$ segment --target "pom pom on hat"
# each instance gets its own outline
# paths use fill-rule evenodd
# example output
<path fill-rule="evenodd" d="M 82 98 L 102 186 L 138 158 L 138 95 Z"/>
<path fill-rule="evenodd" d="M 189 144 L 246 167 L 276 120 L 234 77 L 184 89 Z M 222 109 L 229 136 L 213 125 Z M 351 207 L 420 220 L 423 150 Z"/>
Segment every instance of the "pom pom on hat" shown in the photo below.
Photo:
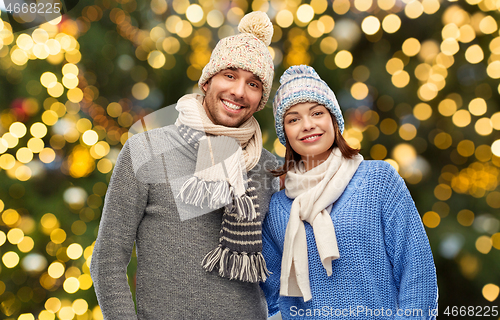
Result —
<path fill-rule="evenodd" d="M 254 35 L 260 40 L 268 47 L 271 43 L 272 37 L 274 29 L 270 20 L 268 16 L 263 12 L 259 11 L 255 11 L 248 14 L 243 17 L 238 26 L 238 30 L 242 33 L 249 33 Z"/>

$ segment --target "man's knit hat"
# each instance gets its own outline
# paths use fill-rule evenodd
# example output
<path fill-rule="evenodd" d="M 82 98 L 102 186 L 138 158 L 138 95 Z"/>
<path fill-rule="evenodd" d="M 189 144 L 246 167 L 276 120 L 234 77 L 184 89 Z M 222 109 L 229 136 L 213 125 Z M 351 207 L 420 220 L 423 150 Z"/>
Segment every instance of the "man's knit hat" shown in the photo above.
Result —
<path fill-rule="evenodd" d="M 273 109 L 275 120 L 275 124 L 276 132 L 280 142 L 284 145 L 286 144 L 284 129 L 283 117 L 286 111 L 296 104 L 308 102 L 317 102 L 324 106 L 334 115 L 341 133 L 343 133 L 344 127 L 344 121 L 340 107 L 335 95 L 328 85 L 324 82 L 312 67 L 304 65 L 292 66 L 286 70 L 280 79 L 280 86 L 277 91 L 273 103 Z"/>
<path fill-rule="evenodd" d="M 263 85 L 263 92 L 261 101 L 257 111 L 262 110 L 267 102 L 270 94 L 274 73 L 274 66 L 272 57 L 267 47 L 270 45 L 274 29 L 272 24 L 266 13 L 258 11 L 254 11 L 244 16 L 238 25 L 238 29 L 241 33 L 237 35 L 227 37 L 220 40 L 213 51 L 209 63 L 204 67 L 200 78 L 198 84 L 202 92 L 206 93 L 203 87 L 211 77 L 223 70 L 230 68 L 238 68 L 249 71 L 258 76 Z"/>

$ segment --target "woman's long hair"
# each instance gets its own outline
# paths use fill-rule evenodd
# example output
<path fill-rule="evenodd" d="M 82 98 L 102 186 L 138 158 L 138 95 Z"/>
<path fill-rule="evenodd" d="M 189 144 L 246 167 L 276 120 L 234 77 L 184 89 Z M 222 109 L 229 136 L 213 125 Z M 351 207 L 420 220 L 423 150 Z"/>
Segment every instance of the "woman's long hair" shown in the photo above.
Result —
<path fill-rule="evenodd" d="M 349 159 L 358 154 L 360 150 L 350 147 L 346 141 L 343 137 L 338 126 L 335 116 L 330 112 L 334 128 L 335 135 L 333 144 L 330 150 L 336 147 L 338 147 L 344 157 Z M 285 161 L 282 167 L 275 170 L 270 171 L 274 176 L 278 177 L 283 175 L 296 166 L 301 160 L 301 156 L 293 150 L 288 140 L 288 138 L 285 133 L 286 147 L 285 156 Z"/>

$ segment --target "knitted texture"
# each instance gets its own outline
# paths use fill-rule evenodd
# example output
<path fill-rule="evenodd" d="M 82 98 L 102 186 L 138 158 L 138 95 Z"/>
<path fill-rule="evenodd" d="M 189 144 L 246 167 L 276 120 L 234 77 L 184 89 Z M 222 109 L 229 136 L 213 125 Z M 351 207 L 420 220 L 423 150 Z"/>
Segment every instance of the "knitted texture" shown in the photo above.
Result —
<path fill-rule="evenodd" d="M 438 293 L 435 267 L 430 246 L 422 222 L 409 192 L 404 182 L 397 172 L 388 164 L 382 161 L 363 161 L 343 194 L 333 205 L 331 215 L 336 231 L 340 257 L 332 262 L 332 276 L 328 277 L 321 263 L 315 243 L 312 227 L 306 222 L 307 243 L 310 284 L 312 292 L 312 299 L 305 303 L 301 297 L 289 297 L 279 296 L 279 278 L 285 231 L 292 202 L 282 191 L 273 195 L 263 228 L 263 253 L 269 270 L 273 273 L 262 286 L 267 299 L 270 317 L 280 311 L 282 319 L 435 319 L 432 310 L 437 308 Z M 414 310 L 422 310 L 422 314 L 417 314 Z"/>
<path fill-rule="evenodd" d="M 203 209 L 204 205 L 214 210 L 225 205 L 220 241 L 218 246 L 206 254 L 202 262 L 203 268 L 208 271 L 218 270 L 220 276 L 241 281 L 254 282 L 265 281 L 268 274 L 262 254 L 261 228 L 263 217 L 253 203 L 254 196 L 251 191 L 256 188 L 251 186 L 252 180 L 247 178 L 247 171 L 256 166 L 260 158 L 262 142 L 260 127 L 254 116 L 250 118 L 238 128 L 231 128 L 213 124 L 208 118 L 202 105 L 202 95 L 192 94 L 180 98 L 176 108 L 179 112 L 179 116 L 176 122 L 180 133 L 185 140 L 198 145 L 196 169 L 192 176 L 184 182 L 176 198 L 183 202 Z M 197 142 L 200 132 L 207 134 Z"/>
<path fill-rule="evenodd" d="M 285 237 L 284 250 L 282 257 L 281 282 L 280 294 L 286 296 L 303 296 L 305 301 L 312 299 L 309 283 L 309 272 L 307 262 L 307 245 L 304 222 L 305 220 L 313 227 L 316 245 L 324 268 L 328 275 L 332 274 L 331 261 L 339 258 L 339 254 L 335 231 L 328 207 L 340 197 L 352 178 L 363 159 L 359 153 L 350 159 L 344 157 L 338 147 L 334 148 L 326 160 L 312 169 L 306 171 L 303 162 L 287 172 L 285 183 L 285 193 L 289 198 L 294 199 L 291 209 Z"/>
<path fill-rule="evenodd" d="M 180 98 L 175 109 L 179 111 L 179 116 L 175 123 L 177 125 L 184 124 L 196 130 L 201 131 L 207 134 L 216 135 L 222 135 L 231 137 L 237 140 L 243 149 L 243 154 L 245 162 L 245 166 L 247 171 L 252 169 L 257 163 L 260 158 L 260 154 L 262 145 L 262 135 L 259 123 L 253 116 L 238 127 L 229 127 L 221 125 L 213 124 L 206 114 L 204 107 L 202 106 L 203 96 L 199 94 L 187 94 Z"/>
<path fill-rule="evenodd" d="M 106 195 L 97 238 L 92 256 L 91 273 L 97 298 L 105 319 L 135 320 L 196 319 L 226 319 L 265 320 L 267 316 L 264 296 L 258 284 L 221 278 L 216 272 L 209 273 L 202 269 L 201 262 L 206 253 L 219 245 L 223 209 L 207 210 L 206 214 L 183 220 L 181 216 L 193 212 L 193 206 L 178 204 L 174 197 L 184 178 L 193 174 L 196 166 L 197 143 L 189 144 L 180 135 L 175 125 L 148 131 L 147 139 L 144 133 L 136 134 L 128 140 L 119 154 Z M 271 194 L 277 190 L 277 181 L 267 171 L 276 160 L 268 151 L 262 150 L 261 161 L 246 175 L 255 182 L 254 202 L 263 216 L 267 212 Z M 137 258 L 136 297 L 137 309 L 136 313 L 126 273 L 135 243 Z M 153 176 L 148 168 L 153 167 L 163 168 L 161 164 L 154 164 L 154 159 L 140 159 L 141 167 L 134 165 L 134 157 L 150 154 L 150 145 L 156 149 L 152 150 L 166 162 L 166 174 L 156 171 Z M 144 183 L 150 179 L 157 179 L 155 183 Z"/>
<path fill-rule="evenodd" d="M 262 110 L 269 99 L 274 73 L 274 62 L 268 49 L 273 33 L 273 26 L 266 13 L 258 11 L 254 11 L 244 16 L 240 22 L 238 29 L 241 33 L 237 35 L 227 37 L 222 39 L 218 42 L 211 55 L 209 63 L 204 67 L 198 83 L 200 89 L 205 93 L 203 86 L 216 74 L 221 71 L 230 68 L 238 68 L 249 71 L 258 76 L 263 86 L 263 94 L 257 111 Z"/>
<path fill-rule="evenodd" d="M 344 127 L 344 121 L 340 107 L 335 95 L 328 85 L 323 81 L 312 67 L 304 65 L 290 66 L 280 78 L 280 86 L 277 91 L 273 101 L 273 109 L 275 121 L 275 129 L 280 142 L 284 145 L 286 144 L 285 139 L 283 117 L 287 110 L 296 104 L 308 102 L 316 102 L 324 106 L 335 116 L 341 133 L 343 133 Z"/>
<path fill-rule="evenodd" d="M 210 168 L 209 172 L 219 175 L 213 179 L 223 179 L 219 181 L 199 180 L 196 175 L 200 169 L 200 158 L 210 159 L 208 150 L 203 151 L 204 141 L 222 141 L 220 146 L 231 151 L 236 147 L 240 152 L 237 159 L 241 159 L 241 149 L 234 139 L 226 136 L 208 136 L 204 139 L 197 141 L 196 137 L 200 137 L 200 132 L 182 124 L 178 126 L 179 134 L 193 146 L 198 145 L 198 153 L 195 176 L 186 181 L 180 191 L 181 199 L 186 183 L 191 187 L 193 178 L 197 186 L 190 191 L 195 190 L 196 198 L 200 200 L 201 206 L 206 205 L 214 209 L 225 205 L 220 234 L 221 234 L 218 246 L 206 254 L 202 262 L 203 268 L 208 271 L 218 270 L 220 276 L 231 279 L 249 282 L 265 281 L 269 274 L 266 268 L 265 261 L 261 253 L 262 249 L 262 221 L 264 216 L 260 214 L 259 205 L 252 203 L 257 197 L 255 183 L 252 179 L 246 179 L 245 184 L 247 188 L 242 190 L 241 197 L 235 190 L 238 186 L 228 183 L 225 179 L 232 180 L 230 176 L 244 177 L 240 171 L 232 175 L 229 170 L 231 166 L 222 167 L 223 159 L 216 158 L 224 154 L 226 150 L 215 150 L 212 160 L 216 161 L 220 166 L 220 170 L 213 170 L 212 161 L 208 160 Z M 212 199 L 225 199 L 220 203 L 212 204 Z M 190 203 L 199 207 L 199 203 Z M 244 167 L 243 160 L 240 166 Z"/>

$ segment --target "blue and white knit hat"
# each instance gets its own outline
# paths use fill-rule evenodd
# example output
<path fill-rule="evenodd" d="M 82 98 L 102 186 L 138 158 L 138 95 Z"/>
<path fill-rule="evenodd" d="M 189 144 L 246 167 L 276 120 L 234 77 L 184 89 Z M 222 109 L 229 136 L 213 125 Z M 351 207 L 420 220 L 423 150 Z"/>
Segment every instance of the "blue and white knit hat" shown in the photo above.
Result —
<path fill-rule="evenodd" d="M 288 68 L 280 78 L 280 86 L 277 91 L 273 103 L 273 109 L 275 120 L 275 124 L 276 132 L 280 142 L 284 145 L 286 144 L 283 122 L 283 117 L 286 111 L 293 106 L 300 103 L 311 102 L 316 102 L 326 107 L 336 118 L 340 132 L 343 133 L 344 127 L 344 121 L 339 104 L 334 93 L 330 88 L 320 77 L 312 67 L 304 65 L 296 65 Z"/>

